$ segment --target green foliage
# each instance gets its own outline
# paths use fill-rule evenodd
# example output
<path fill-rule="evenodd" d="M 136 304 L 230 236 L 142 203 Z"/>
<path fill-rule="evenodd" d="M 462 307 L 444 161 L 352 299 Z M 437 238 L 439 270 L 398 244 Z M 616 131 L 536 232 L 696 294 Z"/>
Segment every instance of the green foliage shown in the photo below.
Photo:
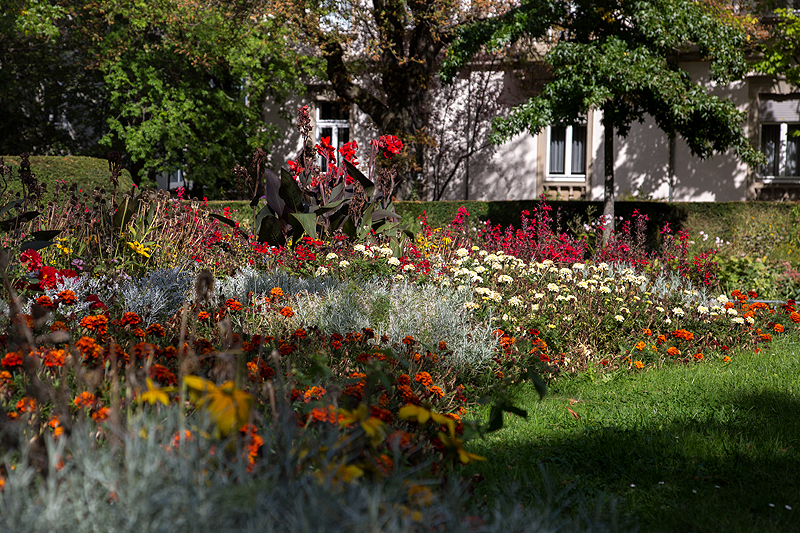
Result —
<path fill-rule="evenodd" d="M 54 191 L 57 182 L 62 182 L 65 188 L 75 184 L 80 190 L 91 191 L 97 188 L 104 188 L 111 191 L 112 186 L 110 182 L 108 164 L 106 160 L 92 157 L 80 156 L 30 156 L 31 169 L 40 183 L 47 184 L 47 191 Z M 120 176 L 119 191 L 126 191 L 132 188 L 133 182 L 130 174 L 127 170 L 123 170 Z M 8 181 L 8 192 L 12 194 L 22 193 L 22 184 L 16 178 Z M 19 166 L 20 156 L 3 156 L 5 163 L 13 168 Z"/>
<path fill-rule="evenodd" d="M 772 29 L 771 38 L 759 47 L 762 56 L 755 66 L 756 71 L 768 74 L 784 76 L 789 83 L 796 87 L 800 85 L 800 68 L 796 59 L 800 50 L 800 16 L 792 9 L 776 9 L 774 13 L 777 17 L 777 22 Z"/>
<path fill-rule="evenodd" d="M 664 132 L 681 134 L 695 156 L 704 158 L 732 147 L 747 164 L 756 165 L 762 157 L 749 143 L 742 127 L 743 116 L 730 101 L 714 97 L 677 65 L 677 53 L 695 44 L 702 56 L 710 59 L 710 80 L 723 83 L 744 77 L 748 67 L 744 57 L 745 34 L 735 27 L 719 20 L 700 4 L 685 0 L 645 0 L 606 7 L 587 1 L 575 2 L 569 11 L 560 3 L 525 2 L 517 9 L 495 20 L 478 24 L 463 31 L 446 59 L 442 73 L 450 80 L 484 45 L 488 51 L 497 51 L 526 38 L 541 40 L 549 28 L 557 28 L 560 34 L 543 58 L 553 77 L 541 94 L 514 109 L 508 118 L 496 119 L 493 138 L 497 143 L 525 130 L 535 134 L 552 123 L 574 123 L 590 109 L 603 109 L 603 126 L 615 129 L 622 137 L 627 134 L 633 121 L 639 121 L 650 115 Z"/>
<path fill-rule="evenodd" d="M 265 148 L 279 136 L 274 127 L 263 127 L 262 104 L 268 96 L 278 100 L 303 89 L 298 76 L 309 71 L 314 60 L 293 53 L 286 45 L 283 22 L 231 6 L 207 4 L 203 9 L 177 1 L 143 5 L 131 1 L 99 3 L 91 13 L 106 20 L 108 32 L 96 46 L 112 112 L 108 122 L 111 131 L 100 142 L 108 145 L 119 139 L 132 161 L 139 163 L 144 171 L 174 172 L 179 169 L 187 171 L 196 188 L 197 196 L 220 197 L 226 181 L 219 169 L 230 168 L 256 148 Z"/>

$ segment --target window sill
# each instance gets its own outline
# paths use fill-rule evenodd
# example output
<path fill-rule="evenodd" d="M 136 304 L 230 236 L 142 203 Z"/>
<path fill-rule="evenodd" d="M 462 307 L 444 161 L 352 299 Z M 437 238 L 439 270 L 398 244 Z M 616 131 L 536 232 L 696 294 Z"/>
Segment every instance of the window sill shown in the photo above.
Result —
<path fill-rule="evenodd" d="M 545 175 L 545 181 L 550 182 L 568 182 L 573 183 L 586 181 L 586 175 Z"/>

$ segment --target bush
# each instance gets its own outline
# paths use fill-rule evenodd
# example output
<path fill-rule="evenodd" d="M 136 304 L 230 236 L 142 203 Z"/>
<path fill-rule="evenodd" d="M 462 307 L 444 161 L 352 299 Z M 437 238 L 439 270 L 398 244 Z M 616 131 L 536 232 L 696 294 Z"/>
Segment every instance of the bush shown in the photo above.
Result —
<path fill-rule="evenodd" d="M 111 189 L 110 174 L 107 161 L 103 159 L 81 156 L 30 156 L 31 170 L 37 177 L 40 183 L 47 183 L 47 191 L 54 191 L 56 181 L 63 181 L 68 186 L 74 184 L 86 191 L 91 191 L 97 187 Z M 22 193 L 22 186 L 17 177 L 20 160 L 20 156 L 2 156 L 6 165 L 13 168 L 12 177 L 8 184 L 8 191 L 12 194 Z M 127 170 L 123 170 L 120 179 L 119 191 L 124 192 L 130 189 L 133 185 L 132 177 Z"/>

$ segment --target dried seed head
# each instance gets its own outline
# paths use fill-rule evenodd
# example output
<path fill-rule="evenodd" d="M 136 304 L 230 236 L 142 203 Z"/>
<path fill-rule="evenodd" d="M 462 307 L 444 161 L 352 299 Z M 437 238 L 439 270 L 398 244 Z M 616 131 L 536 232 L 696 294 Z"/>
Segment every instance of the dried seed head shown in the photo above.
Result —
<path fill-rule="evenodd" d="M 196 302 L 203 305 L 211 302 L 213 292 L 214 280 L 213 274 L 207 269 L 203 269 L 198 274 L 195 283 L 195 288 Z"/>

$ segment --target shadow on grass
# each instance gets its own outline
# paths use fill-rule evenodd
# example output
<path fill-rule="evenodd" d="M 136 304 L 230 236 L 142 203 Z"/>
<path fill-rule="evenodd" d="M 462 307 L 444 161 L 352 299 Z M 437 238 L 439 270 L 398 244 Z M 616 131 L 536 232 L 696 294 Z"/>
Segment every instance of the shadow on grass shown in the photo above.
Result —
<path fill-rule="evenodd" d="M 800 401 L 792 395 L 767 391 L 735 392 L 724 404 L 703 410 L 677 408 L 670 423 L 648 422 L 636 424 L 592 421 L 588 415 L 576 420 L 564 407 L 564 418 L 557 421 L 560 436 L 536 438 L 528 442 L 510 441 L 506 449 L 498 449 L 491 443 L 479 451 L 488 457 L 484 465 L 473 467 L 486 470 L 484 485 L 479 490 L 487 494 L 497 490 L 491 485 L 516 480 L 541 480 L 540 464 L 563 486 L 573 485 L 578 492 L 589 498 L 605 492 L 620 498 L 619 511 L 638 523 L 642 532 L 661 531 L 789 532 L 800 531 Z M 528 482 L 533 491 L 542 491 L 541 481 Z"/>

